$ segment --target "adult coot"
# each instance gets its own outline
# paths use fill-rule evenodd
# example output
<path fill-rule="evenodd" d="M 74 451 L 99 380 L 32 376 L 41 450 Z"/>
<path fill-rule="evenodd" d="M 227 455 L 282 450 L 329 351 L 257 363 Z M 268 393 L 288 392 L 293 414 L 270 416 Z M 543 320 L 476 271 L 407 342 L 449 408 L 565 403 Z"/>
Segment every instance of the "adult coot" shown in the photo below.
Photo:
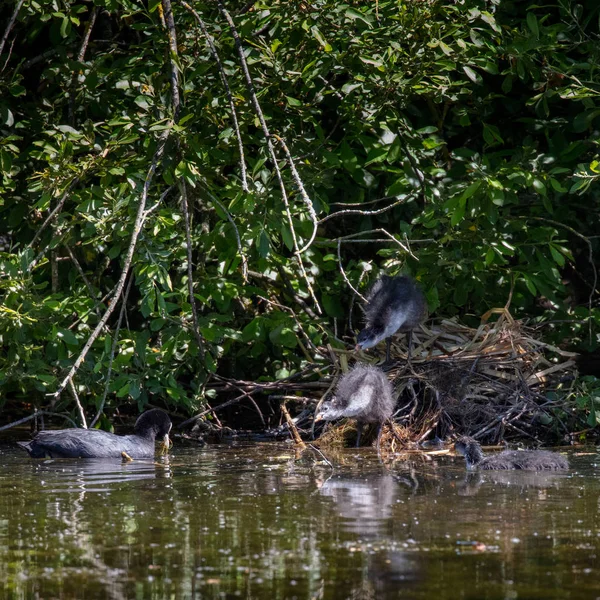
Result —
<path fill-rule="evenodd" d="M 408 333 L 408 361 L 410 362 L 412 339 L 412 332 L 424 318 L 426 310 L 426 302 L 422 292 L 411 277 L 405 276 L 392 277 L 383 274 L 375 283 L 369 292 L 365 309 L 366 325 L 357 338 L 356 349 L 367 349 L 373 347 L 381 341 L 386 339 L 386 363 L 390 363 L 390 356 L 391 336 L 398 331 Z"/>
<path fill-rule="evenodd" d="M 316 421 L 323 420 L 331 421 L 343 417 L 355 418 L 357 422 L 357 440 L 356 445 L 358 448 L 364 423 L 378 423 L 377 450 L 379 454 L 381 433 L 383 423 L 392 416 L 395 404 L 392 386 L 384 372 L 377 367 L 361 364 L 356 366 L 342 377 L 337 387 L 334 398 L 329 402 L 324 403 L 315 418 Z"/>
<path fill-rule="evenodd" d="M 134 434 L 121 436 L 95 429 L 73 429 L 41 431 L 30 442 L 18 442 L 33 458 L 121 458 L 123 452 L 133 458 L 153 458 L 155 451 L 155 439 L 160 437 L 168 447 L 169 441 L 169 434 L 172 424 L 168 415 L 160 409 L 153 409 L 143 413 L 137 420 L 134 427 Z"/>
<path fill-rule="evenodd" d="M 458 439 L 455 443 L 455 450 L 465 457 L 467 469 L 472 470 L 476 469 L 485 470 L 514 470 L 547 471 L 567 470 L 569 466 L 567 459 L 558 453 L 540 450 L 518 451 L 505 451 L 493 456 L 485 457 L 480 445 L 475 439 L 465 436 Z"/>

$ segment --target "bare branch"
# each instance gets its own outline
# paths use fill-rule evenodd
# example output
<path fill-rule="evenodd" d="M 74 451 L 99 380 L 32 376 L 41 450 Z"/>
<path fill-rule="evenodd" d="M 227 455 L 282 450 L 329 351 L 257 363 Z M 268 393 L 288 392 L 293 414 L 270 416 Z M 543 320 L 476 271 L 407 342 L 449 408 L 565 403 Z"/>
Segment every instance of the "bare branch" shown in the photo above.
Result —
<path fill-rule="evenodd" d="M 247 64 L 240 38 L 234 23 L 230 15 L 219 0 L 218 5 L 220 11 L 227 21 L 229 25 L 240 60 L 240 63 L 242 67 L 255 111 L 259 119 L 279 184 L 294 245 L 294 254 L 296 255 L 301 272 L 318 313 L 322 313 L 321 309 L 309 279 L 300 253 L 289 205 L 287 194 L 271 138 L 271 135 L 267 127 L 265 119 L 259 103 Z"/>
<path fill-rule="evenodd" d="M 68 245 L 64 242 L 63 246 L 67 251 L 72 262 L 76 268 L 82 279 L 87 289 L 90 296 L 94 303 L 94 309 L 97 315 L 100 316 L 100 311 L 99 309 L 100 305 L 96 299 L 96 295 L 92 286 L 85 274 L 79 262 Z"/>
<path fill-rule="evenodd" d="M 371 216 L 383 213 L 405 202 L 410 199 L 411 195 L 410 194 L 383 208 L 369 211 L 369 210 L 352 209 L 344 210 L 337 211 L 326 216 L 318 221 L 319 226 L 320 225 L 329 220 L 336 217 L 346 215 L 351 215 L 355 214 Z"/>
<path fill-rule="evenodd" d="M 50 213 L 44 222 L 38 230 L 27 247 L 32 248 L 35 244 L 45 229 L 62 209 L 70 193 L 74 187 L 79 181 L 79 177 L 75 177 L 66 190 L 57 205 Z M 35 265 L 36 261 L 29 267 L 30 271 Z"/>
<path fill-rule="evenodd" d="M 165 21 L 168 32 L 169 45 L 171 57 L 170 58 L 171 71 L 170 69 L 171 85 L 172 103 L 174 114 L 174 121 L 177 122 L 180 108 L 179 76 L 176 64 L 174 58 L 178 56 L 177 39 L 172 8 L 170 0 L 162 0 L 162 4 Z"/>
<path fill-rule="evenodd" d="M 337 253 L 338 255 L 338 262 L 339 268 L 343 278 L 346 283 L 354 293 L 356 296 L 360 297 L 363 302 L 367 304 L 367 299 L 351 284 L 344 270 L 341 258 L 341 239 L 338 239 Z"/>
<path fill-rule="evenodd" d="M 312 201 L 308 195 L 301 179 L 297 171 L 291 154 L 285 142 L 281 137 L 274 135 L 273 137 L 281 144 L 287 157 L 289 163 L 292 176 L 300 192 L 301 197 L 307 207 L 309 215 L 313 224 L 313 231 L 310 239 L 304 247 L 297 252 L 300 254 L 307 250 L 312 244 L 316 236 L 318 223 L 316 213 L 315 213 Z"/>
<path fill-rule="evenodd" d="M 242 275 L 245 282 L 248 280 L 248 263 L 247 258 L 243 251 L 242 246 L 241 239 L 237 225 L 229 212 L 220 200 L 217 199 L 210 191 L 203 181 L 199 181 L 204 191 L 213 203 L 217 205 L 225 214 L 234 230 L 237 244 L 242 263 Z"/>
<path fill-rule="evenodd" d="M 69 380 L 69 387 L 74 399 L 79 413 L 80 419 L 82 426 L 82 428 L 87 429 L 87 424 L 84 411 L 79 399 L 77 392 L 72 380 Z"/>
<path fill-rule="evenodd" d="M 80 50 L 77 56 L 77 62 L 83 62 L 87 48 L 93 27 L 95 23 L 99 10 L 99 6 L 94 6 L 88 22 L 87 22 Z M 72 125 L 74 125 L 75 86 L 77 81 L 77 71 L 74 70 L 71 81 L 71 87 L 69 101 L 69 119 Z"/>
<path fill-rule="evenodd" d="M 122 293 L 131 264 L 136 245 L 137 240 L 145 220 L 145 207 L 149 189 L 155 173 L 158 163 L 162 157 L 171 129 L 167 129 L 159 139 L 157 148 L 145 180 L 136 217 L 134 224 L 131 238 L 124 264 L 123 269 L 114 294 L 113 299 L 118 298 Z M 71 368 L 68 374 L 61 383 L 55 393 L 50 395 L 57 399 L 76 373 L 91 347 L 106 324 L 117 303 L 115 302 L 110 302 L 103 316 L 90 336 L 79 356 Z"/>
<path fill-rule="evenodd" d="M 192 243 L 190 227 L 190 217 L 188 208 L 186 184 L 184 178 L 181 178 L 181 197 L 185 223 L 186 239 L 187 264 L 189 300 L 191 308 L 193 324 L 193 333 L 195 337 L 202 360 L 204 360 L 205 355 L 204 344 L 199 329 L 199 323 L 197 310 L 193 287 L 193 270 Z"/>
<path fill-rule="evenodd" d="M 111 351 L 103 396 L 99 407 L 95 416 L 90 425 L 92 429 L 98 421 L 103 412 L 109 389 L 113 363 L 118 343 L 120 329 L 124 315 L 126 311 L 127 301 L 128 297 L 134 277 L 130 277 L 127 287 L 123 296 L 122 297 L 122 304 L 115 330 L 113 342 L 111 346 Z"/>
<path fill-rule="evenodd" d="M 50 411 L 38 411 L 36 410 L 33 414 L 8 424 L 0 427 L 0 432 L 22 424 L 34 419 L 40 416 L 56 416 L 66 420 L 70 422 L 74 426 L 72 427 L 78 428 L 77 424 L 69 417 L 65 415 L 58 413 Z"/>
<path fill-rule="evenodd" d="M 8 37 L 20 10 L 25 0 L 19 0 L 10 18 L 3 35 L 0 41 L 0 54 L 2 54 L 6 41 Z"/>
<path fill-rule="evenodd" d="M 247 174 L 243 144 L 233 97 L 224 68 L 222 64 L 216 47 L 203 21 L 200 16 L 188 3 L 183 0 L 179 0 L 183 7 L 191 13 L 195 17 L 202 32 L 206 40 L 212 55 L 217 65 L 221 79 L 227 95 L 237 139 L 240 158 L 240 167 L 242 186 L 243 191 L 248 192 Z"/>

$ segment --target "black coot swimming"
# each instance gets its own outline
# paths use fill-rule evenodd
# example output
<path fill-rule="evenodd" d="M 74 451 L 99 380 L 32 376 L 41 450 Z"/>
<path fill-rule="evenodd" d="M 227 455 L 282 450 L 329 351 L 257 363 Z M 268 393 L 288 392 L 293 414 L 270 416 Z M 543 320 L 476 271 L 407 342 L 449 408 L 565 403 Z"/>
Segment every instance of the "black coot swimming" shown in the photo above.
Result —
<path fill-rule="evenodd" d="M 34 458 L 121 458 L 123 452 L 132 458 L 153 458 L 155 453 L 155 439 L 160 438 L 168 447 L 169 441 L 169 435 L 172 425 L 170 418 L 165 412 L 159 409 L 153 409 L 143 413 L 137 420 L 134 427 L 134 434 L 121 436 L 95 429 L 78 429 L 52 430 L 39 432 L 30 442 L 17 442 L 22 447 Z"/>
<path fill-rule="evenodd" d="M 455 443 L 455 450 L 465 457 L 467 469 L 472 470 L 478 469 L 483 470 L 514 470 L 547 471 L 567 470 L 569 466 L 567 459 L 558 453 L 540 450 L 518 451 L 507 450 L 493 456 L 485 457 L 480 445 L 475 439 L 465 436 L 458 439 Z"/>
<path fill-rule="evenodd" d="M 359 447 L 363 423 L 377 423 L 379 427 L 377 438 L 377 449 L 379 454 L 381 432 L 383 423 L 392 416 L 395 404 L 392 385 L 383 371 L 377 367 L 361 364 L 356 366 L 342 377 L 337 387 L 334 398 L 330 401 L 323 404 L 315 419 L 316 421 L 323 420 L 331 421 L 343 417 L 354 418 L 357 422 L 357 439 L 356 446 Z"/>
<path fill-rule="evenodd" d="M 426 302 L 423 294 L 414 281 L 409 276 L 398 276 L 392 277 L 383 274 L 375 283 L 369 292 L 365 309 L 366 325 L 357 338 L 356 349 L 367 349 L 373 347 L 381 341 L 386 339 L 386 363 L 390 363 L 390 356 L 391 336 L 398 331 L 408 333 L 408 361 L 410 362 L 412 338 L 412 332 L 425 317 L 426 309 Z"/>

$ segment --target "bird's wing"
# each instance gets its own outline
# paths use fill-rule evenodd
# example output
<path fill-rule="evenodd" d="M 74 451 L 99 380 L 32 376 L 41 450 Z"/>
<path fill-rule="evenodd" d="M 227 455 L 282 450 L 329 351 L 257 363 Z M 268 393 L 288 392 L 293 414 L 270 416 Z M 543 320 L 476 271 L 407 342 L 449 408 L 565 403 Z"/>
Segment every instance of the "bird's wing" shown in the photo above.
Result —
<path fill-rule="evenodd" d="M 120 438 L 107 432 L 95 430 L 72 429 L 74 430 L 48 431 L 40 432 L 33 441 L 35 445 L 46 450 L 52 457 L 83 458 L 94 458 L 119 457 L 121 450 L 115 447 L 114 440 Z"/>
<path fill-rule="evenodd" d="M 375 391 L 372 385 L 367 384 L 359 387 L 359 389 L 350 396 L 348 403 L 344 411 L 345 416 L 350 417 L 355 417 L 364 412 L 371 402 Z"/>

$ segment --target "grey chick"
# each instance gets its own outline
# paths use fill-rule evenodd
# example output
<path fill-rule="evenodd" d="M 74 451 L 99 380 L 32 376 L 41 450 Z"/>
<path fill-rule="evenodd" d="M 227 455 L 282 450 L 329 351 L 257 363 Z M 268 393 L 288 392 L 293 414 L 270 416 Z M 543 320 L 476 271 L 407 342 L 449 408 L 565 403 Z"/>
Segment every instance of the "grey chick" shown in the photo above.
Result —
<path fill-rule="evenodd" d="M 485 457 L 480 445 L 475 439 L 465 436 L 458 439 L 455 443 L 455 450 L 465 457 L 467 469 L 472 470 L 478 469 L 483 470 L 513 470 L 546 471 L 567 470 L 569 466 L 567 459 L 558 453 L 541 450 L 515 451 L 507 450 L 493 456 Z"/>
<path fill-rule="evenodd" d="M 386 363 L 390 363 L 390 356 L 391 336 L 398 331 L 408 333 L 408 360 L 410 364 L 412 339 L 412 330 L 418 326 L 425 316 L 426 310 L 426 302 L 423 294 L 412 278 L 405 276 L 391 277 L 383 274 L 375 283 L 369 292 L 365 309 L 366 321 L 365 328 L 358 334 L 356 349 L 367 349 L 373 347 L 381 341 L 386 339 Z"/>
<path fill-rule="evenodd" d="M 384 372 L 380 369 L 370 365 L 358 364 L 341 378 L 336 390 L 334 398 L 330 401 L 323 403 L 319 412 L 315 417 L 315 421 L 323 420 L 330 421 L 343 417 L 357 419 L 357 438 L 356 447 L 360 446 L 360 441 L 363 425 L 367 423 L 378 423 L 377 446 L 378 455 L 380 451 L 380 441 L 383 423 L 392 417 L 395 405 L 395 400 L 393 396 L 393 387 Z"/>

